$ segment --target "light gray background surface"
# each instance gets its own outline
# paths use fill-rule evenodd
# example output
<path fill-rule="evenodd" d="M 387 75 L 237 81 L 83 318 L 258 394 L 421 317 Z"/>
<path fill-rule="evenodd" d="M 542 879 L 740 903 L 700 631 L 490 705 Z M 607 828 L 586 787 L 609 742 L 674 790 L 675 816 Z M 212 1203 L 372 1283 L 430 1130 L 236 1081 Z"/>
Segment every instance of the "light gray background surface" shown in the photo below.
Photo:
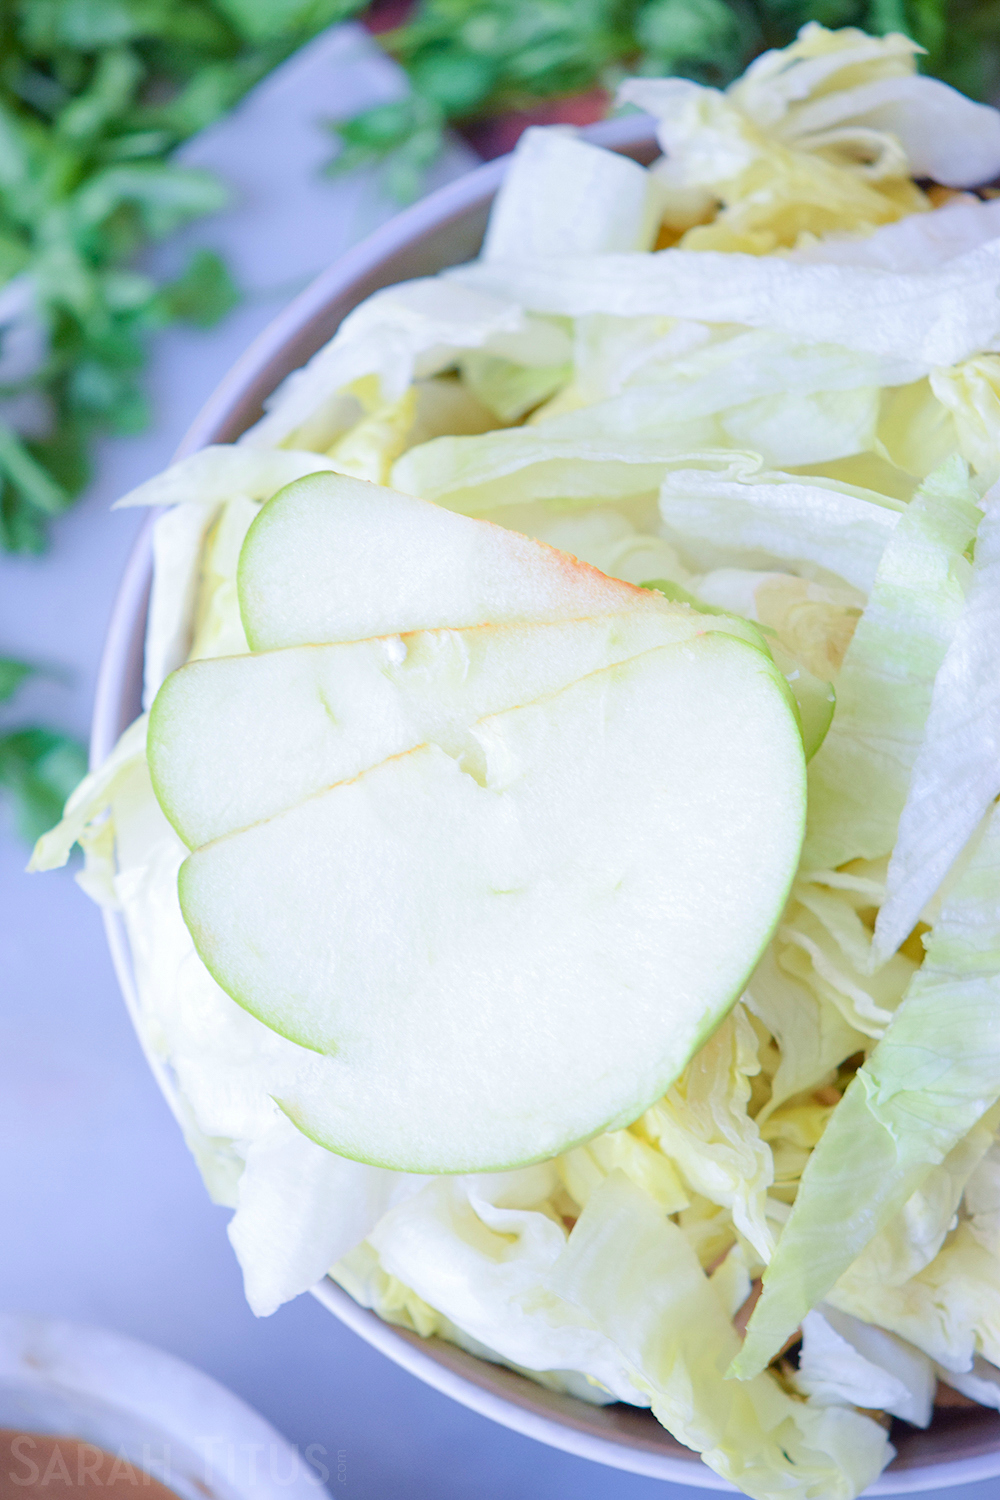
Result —
<path fill-rule="evenodd" d="M 237 1266 L 225 1234 L 226 1212 L 211 1205 L 175 1125 L 146 1068 L 117 989 L 97 911 L 74 884 L 72 869 L 29 878 L 22 872 L 27 853 L 0 812 L 0 1310 L 30 1312 L 104 1325 L 160 1346 L 196 1364 L 243 1396 L 303 1450 L 315 1443 L 328 1449 L 333 1492 L 376 1500 L 505 1500 L 509 1497 L 586 1500 L 693 1500 L 707 1492 L 661 1484 L 569 1457 L 490 1423 L 427 1388 L 364 1344 L 307 1296 L 258 1322 L 245 1305 Z M 66 667 L 67 678 L 30 685 L 18 701 L 18 718 L 48 720 L 86 737 L 98 660 L 113 598 L 141 515 L 108 510 L 116 497 L 166 465 L 186 426 L 231 362 L 280 306 L 316 272 L 393 210 L 369 179 L 318 179 L 316 169 L 330 156 L 332 138 L 319 121 L 392 96 L 400 80 L 359 30 L 350 26 L 320 39 L 265 84 L 235 115 L 188 146 L 189 160 L 221 171 L 237 190 L 234 208 L 188 233 L 187 241 L 223 249 L 249 296 L 242 308 L 209 334 L 172 330 L 159 340 L 151 378 L 157 424 L 142 437 L 103 444 L 96 480 L 84 501 L 54 529 L 52 550 L 42 559 L 0 558 L 0 653 Z M 470 153 L 455 147 L 435 175 L 440 182 L 474 164 Z M 1000 1480 L 946 1492 L 958 1500 L 996 1500 Z"/>

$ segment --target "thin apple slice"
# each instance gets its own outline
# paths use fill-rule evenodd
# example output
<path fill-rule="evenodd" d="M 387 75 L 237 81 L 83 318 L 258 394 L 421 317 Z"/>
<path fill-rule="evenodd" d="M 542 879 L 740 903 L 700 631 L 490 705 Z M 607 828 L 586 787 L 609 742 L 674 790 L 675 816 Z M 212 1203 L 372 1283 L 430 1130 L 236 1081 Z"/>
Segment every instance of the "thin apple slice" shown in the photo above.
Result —
<path fill-rule="evenodd" d="M 763 653 L 727 636 L 707 633 L 593 673 L 554 695 L 478 722 L 456 758 L 436 745 L 417 747 L 268 820 L 197 850 L 182 866 L 179 888 L 183 913 L 205 964 L 231 996 L 271 1028 L 328 1058 L 324 1082 L 278 1100 L 303 1133 L 342 1155 L 417 1172 L 495 1170 L 547 1157 L 598 1131 L 630 1122 L 669 1085 L 736 998 L 779 917 L 796 866 L 804 819 L 805 781 L 801 739 L 779 675 Z"/>
<path fill-rule="evenodd" d="M 154 789 L 165 814 L 191 849 L 273 815 L 311 795 L 430 740 L 454 754 L 466 743 L 468 726 L 483 717 L 555 692 L 587 674 L 662 644 L 689 638 L 716 623 L 678 605 L 659 601 L 659 609 L 634 609 L 575 621 L 418 632 L 333 645 L 292 647 L 258 654 L 192 662 L 172 674 L 159 691 L 150 716 L 147 753 Z"/>
<path fill-rule="evenodd" d="M 415 630 L 575 618 L 629 607 L 650 608 L 649 595 L 547 545 L 488 522 L 470 519 L 420 499 L 344 476 L 320 472 L 289 485 L 266 505 L 249 530 L 240 558 L 238 581 L 241 615 L 252 650 L 357 640 Z"/>

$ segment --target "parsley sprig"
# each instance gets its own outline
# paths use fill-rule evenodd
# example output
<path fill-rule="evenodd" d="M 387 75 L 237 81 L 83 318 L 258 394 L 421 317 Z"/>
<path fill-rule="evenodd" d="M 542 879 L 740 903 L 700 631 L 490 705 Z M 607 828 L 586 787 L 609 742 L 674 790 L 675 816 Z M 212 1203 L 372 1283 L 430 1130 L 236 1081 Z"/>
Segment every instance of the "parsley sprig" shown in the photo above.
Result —
<path fill-rule="evenodd" d="M 59 819 L 67 797 L 85 773 L 87 763 L 84 747 L 71 737 L 52 729 L 36 726 L 0 726 L 0 788 L 12 801 L 17 832 L 31 843 Z M 26 680 L 40 670 L 22 661 L 0 657 L 0 705 L 6 706 Z"/>
<path fill-rule="evenodd" d="M 205 250 L 195 254 L 179 279 L 161 284 L 135 267 L 140 250 L 191 220 L 225 204 L 226 187 L 207 173 L 171 161 L 176 145 L 220 115 L 291 51 L 326 25 L 360 9 L 358 0 L 0 0 L 0 545 L 9 550 L 35 553 L 44 547 L 47 522 L 70 504 L 88 478 L 87 452 L 97 431 L 136 432 L 148 418 L 142 378 L 150 335 L 174 320 L 207 326 L 233 305 L 237 292 L 220 259 Z"/>

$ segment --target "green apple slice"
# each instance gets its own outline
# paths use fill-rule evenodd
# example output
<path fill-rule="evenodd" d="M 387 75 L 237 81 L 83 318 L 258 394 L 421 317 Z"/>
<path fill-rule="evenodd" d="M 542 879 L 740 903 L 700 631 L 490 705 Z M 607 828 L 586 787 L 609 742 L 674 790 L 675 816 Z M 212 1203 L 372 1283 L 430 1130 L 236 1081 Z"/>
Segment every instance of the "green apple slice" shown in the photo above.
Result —
<path fill-rule="evenodd" d="M 634 607 L 649 608 L 649 595 L 555 549 L 489 522 L 465 517 L 423 500 L 338 474 L 317 473 L 287 486 L 264 507 L 249 530 L 241 553 L 238 575 L 240 609 L 251 650 L 358 640 L 416 630 L 563 619 Z"/>
<path fill-rule="evenodd" d="M 151 710 L 146 748 L 153 785 L 165 814 L 191 849 L 274 814 L 319 791 L 430 740 L 454 754 L 466 743 L 468 726 L 480 718 L 551 693 L 592 672 L 662 644 L 691 637 L 713 623 L 685 608 L 657 600 L 658 608 L 634 609 L 575 621 L 418 632 L 333 645 L 292 647 L 260 654 L 191 662 L 168 677 Z"/>
<path fill-rule="evenodd" d="M 579 680 L 551 696 L 477 722 L 460 754 L 429 744 L 399 755 L 272 818 L 200 848 L 185 861 L 178 884 L 183 913 L 204 963 L 232 997 L 271 1028 L 326 1057 L 322 1077 L 277 1100 L 300 1130 L 338 1154 L 417 1173 L 497 1170 L 550 1156 L 598 1131 L 628 1123 L 664 1091 L 738 996 L 780 913 L 796 866 L 803 829 L 806 784 L 801 739 L 779 673 L 760 650 L 713 632 L 651 650 Z"/>

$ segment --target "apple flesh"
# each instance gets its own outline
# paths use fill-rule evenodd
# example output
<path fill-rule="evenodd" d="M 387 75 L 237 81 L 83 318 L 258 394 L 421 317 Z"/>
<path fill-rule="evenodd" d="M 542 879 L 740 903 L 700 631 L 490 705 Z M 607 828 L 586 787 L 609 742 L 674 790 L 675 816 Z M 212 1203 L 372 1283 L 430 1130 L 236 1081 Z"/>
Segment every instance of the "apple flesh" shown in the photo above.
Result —
<path fill-rule="evenodd" d="M 290 484 L 264 507 L 246 535 L 237 572 L 240 607 L 248 642 L 254 651 L 301 645 L 352 641 L 424 629 L 563 620 L 633 607 L 655 608 L 650 593 L 610 577 L 552 547 L 493 524 L 459 515 L 423 500 L 338 474 L 318 473 Z"/>
<path fill-rule="evenodd" d="M 165 813 L 191 849 L 270 816 L 335 783 L 350 779 L 386 759 L 432 740 L 451 753 L 466 742 L 469 725 L 478 719 L 556 691 L 594 671 L 663 644 L 690 638 L 716 623 L 685 608 L 658 600 L 659 608 L 633 608 L 581 620 L 417 632 L 332 645 L 293 647 L 252 655 L 194 661 L 170 675 L 151 709 L 147 753 L 154 789 Z"/>
<path fill-rule="evenodd" d="M 497 1170 L 548 1157 L 599 1131 L 629 1123 L 662 1094 L 732 1005 L 770 935 L 796 868 L 805 807 L 803 746 L 777 670 L 765 654 L 727 635 L 707 633 L 652 649 L 584 676 L 549 695 L 482 719 L 447 744 L 425 743 L 191 854 L 182 868 L 179 887 L 183 914 L 206 966 L 232 997 L 274 1030 L 320 1055 L 311 1077 L 278 1103 L 304 1133 L 341 1155 L 416 1173 Z"/>

